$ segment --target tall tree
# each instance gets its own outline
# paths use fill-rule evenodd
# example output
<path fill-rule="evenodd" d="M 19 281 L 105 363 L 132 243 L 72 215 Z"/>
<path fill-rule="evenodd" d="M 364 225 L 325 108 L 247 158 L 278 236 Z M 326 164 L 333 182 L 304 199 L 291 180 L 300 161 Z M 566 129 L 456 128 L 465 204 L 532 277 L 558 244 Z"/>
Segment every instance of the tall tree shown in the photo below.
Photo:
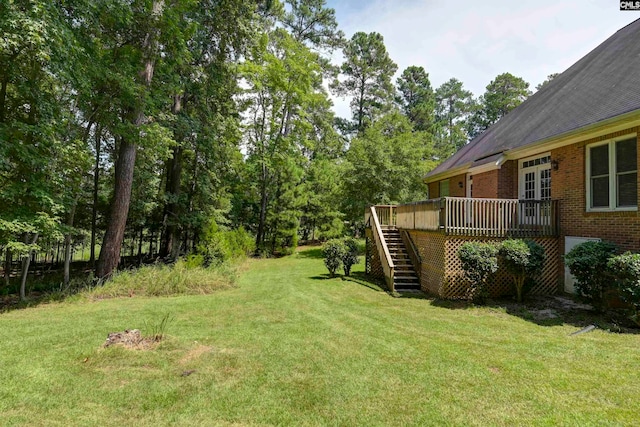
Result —
<path fill-rule="evenodd" d="M 283 19 L 283 24 L 289 31 L 293 38 L 315 49 L 324 50 L 330 52 L 337 48 L 341 47 L 344 41 L 344 35 L 342 31 L 338 30 L 338 26 L 335 14 L 335 10 L 331 8 L 326 8 L 326 0 L 285 0 L 289 6 L 289 10 L 285 12 Z"/>
<path fill-rule="evenodd" d="M 530 95 L 529 84 L 521 78 L 508 73 L 504 73 L 499 75 L 487 85 L 486 90 L 478 102 L 479 108 L 477 108 L 470 123 L 469 132 L 471 138 L 482 132 L 520 104 Z"/>
<path fill-rule="evenodd" d="M 464 88 L 462 82 L 453 78 L 439 86 L 435 92 L 436 102 L 436 147 L 439 157 L 443 159 L 448 157 L 464 145 L 468 140 L 467 127 L 467 121 L 474 108 L 473 94 Z"/>
<path fill-rule="evenodd" d="M 249 60 L 242 68 L 247 88 L 243 99 L 247 106 L 247 129 L 245 136 L 249 156 L 247 162 L 255 185 L 256 205 L 256 246 L 260 249 L 276 250 L 295 244 L 302 202 L 300 188 L 304 163 L 303 148 L 308 145 L 307 140 L 313 128 L 309 124 L 309 113 L 311 106 L 327 96 L 321 89 L 322 70 L 315 60 L 316 55 L 282 29 L 276 29 L 262 36 L 260 42 L 252 51 Z"/>
<path fill-rule="evenodd" d="M 150 91 L 156 61 L 159 54 L 158 43 L 166 10 L 164 0 L 155 0 L 146 5 L 140 5 L 134 4 L 131 10 L 134 19 L 127 22 L 134 27 L 124 28 L 124 34 L 113 34 L 117 37 L 133 35 L 130 47 L 135 53 L 131 58 L 127 70 L 135 74 L 128 76 L 134 79 L 137 84 L 136 92 L 140 93 L 137 99 L 130 100 L 123 118 L 130 127 L 128 134 L 121 134 L 115 166 L 114 190 L 108 225 L 104 236 L 96 270 L 96 276 L 102 278 L 110 276 L 117 267 L 120 259 L 120 254 L 130 205 L 135 163 L 138 145 L 134 131 L 139 133 L 148 120 Z"/>
<path fill-rule="evenodd" d="M 369 33 L 357 32 L 347 43 L 344 49 L 345 62 L 341 66 L 341 72 L 344 77 L 344 81 L 334 81 L 332 87 L 338 95 L 352 97 L 351 104 L 354 126 L 360 135 L 377 118 L 391 108 L 394 92 L 393 85 L 391 79 L 398 66 L 392 61 L 387 52 L 382 35 L 375 32 Z"/>
<path fill-rule="evenodd" d="M 414 66 L 410 66 L 403 71 L 401 75 L 397 80 L 398 93 L 397 100 L 403 112 L 409 119 L 413 123 L 416 130 L 423 131 L 431 130 L 435 117 L 435 95 L 430 82 L 428 73 L 422 67 Z"/>
<path fill-rule="evenodd" d="M 343 208 L 347 218 L 353 225 L 361 221 L 366 207 L 375 204 L 385 204 L 407 202 L 424 199 L 424 186 L 421 178 L 435 165 L 433 161 L 434 149 L 430 134 L 426 132 L 415 132 L 409 120 L 398 111 L 393 111 L 380 119 L 358 136 L 352 140 L 347 154 L 342 178 L 343 188 L 342 192 Z"/>

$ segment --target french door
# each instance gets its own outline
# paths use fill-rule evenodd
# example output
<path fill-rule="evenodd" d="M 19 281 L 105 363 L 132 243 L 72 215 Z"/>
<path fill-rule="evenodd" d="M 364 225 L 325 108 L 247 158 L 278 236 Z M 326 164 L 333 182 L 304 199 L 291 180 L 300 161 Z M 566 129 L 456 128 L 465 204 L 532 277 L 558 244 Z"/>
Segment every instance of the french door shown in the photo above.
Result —
<path fill-rule="evenodd" d="M 544 202 L 551 200 L 551 170 L 550 155 L 544 155 L 539 157 L 522 160 L 519 163 L 519 199 L 524 202 L 520 203 L 520 210 L 519 215 L 521 224 L 532 225 L 546 225 L 550 224 L 550 217 L 551 213 L 550 204 Z"/>

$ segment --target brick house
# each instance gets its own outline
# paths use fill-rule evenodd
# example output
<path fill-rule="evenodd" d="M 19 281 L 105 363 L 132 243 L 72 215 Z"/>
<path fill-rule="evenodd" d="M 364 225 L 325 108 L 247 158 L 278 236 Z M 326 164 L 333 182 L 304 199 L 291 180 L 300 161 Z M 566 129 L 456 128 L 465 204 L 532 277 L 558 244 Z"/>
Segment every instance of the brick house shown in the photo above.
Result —
<path fill-rule="evenodd" d="M 552 293 L 561 290 L 572 292 L 572 279 L 564 269 L 561 255 L 577 244 L 588 239 L 601 239 L 614 242 L 625 250 L 640 251 L 640 217 L 638 213 L 638 178 L 640 118 L 640 20 L 636 20 L 617 32 L 428 174 L 424 180 L 428 188 L 428 201 L 399 206 L 374 208 L 381 232 L 372 225 L 368 232 L 371 241 L 368 268 L 385 276 L 390 287 L 414 286 L 418 283 L 425 290 L 447 297 L 459 297 L 463 291 L 456 250 L 466 240 L 498 240 L 512 236 L 533 238 L 543 244 L 547 251 L 547 265 L 533 292 Z M 392 242 L 386 248 L 390 256 L 387 261 L 382 238 L 397 231 L 400 237 L 398 243 L 399 263 L 394 262 Z M 495 295 L 509 293 L 510 289 L 507 279 L 498 278 L 491 291 Z M 404 281 L 393 279 L 396 264 L 404 266 Z M 370 225 L 372 212 L 367 212 L 366 218 Z"/>

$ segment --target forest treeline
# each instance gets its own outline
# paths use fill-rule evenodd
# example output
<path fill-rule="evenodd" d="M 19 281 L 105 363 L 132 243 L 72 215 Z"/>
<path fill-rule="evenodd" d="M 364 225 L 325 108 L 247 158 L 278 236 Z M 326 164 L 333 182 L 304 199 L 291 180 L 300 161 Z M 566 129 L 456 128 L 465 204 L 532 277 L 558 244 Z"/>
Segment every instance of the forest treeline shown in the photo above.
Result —
<path fill-rule="evenodd" d="M 65 261 L 65 282 L 73 248 L 85 244 L 97 278 L 110 277 L 124 255 L 168 259 L 200 251 L 204 236 L 239 229 L 250 233 L 260 254 L 286 253 L 301 240 L 332 238 L 355 231 L 361 224 L 366 205 L 420 200 L 426 196 L 421 180 L 424 174 L 529 96 L 529 83 L 508 73 L 497 76 L 477 98 L 455 77 L 434 89 L 423 66 L 410 66 L 399 74 L 380 34 L 359 32 L 347 39 L 337 24 L 335 13 L 321 0 L 5 0 L 0 5 L 0 250 L 7 287 L 12 270 L 21 274 L 21 296 L 31 259 Z M 351 99 L 351 119 L 335 116 L 329 93 Z M 343 63 L 331 62 L 340 53 Z"/>

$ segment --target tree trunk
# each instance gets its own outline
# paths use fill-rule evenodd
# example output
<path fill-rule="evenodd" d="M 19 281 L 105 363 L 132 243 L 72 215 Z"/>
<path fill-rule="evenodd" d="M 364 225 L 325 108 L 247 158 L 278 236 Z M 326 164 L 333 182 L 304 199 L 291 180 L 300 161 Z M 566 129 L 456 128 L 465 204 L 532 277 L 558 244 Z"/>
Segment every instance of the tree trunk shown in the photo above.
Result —
<path fill-rule="evenodd" d="M 166 166 L 167 170 L 166 179 L 165 194 L 169 196 L 170 200 L 165 206 L 163 218 L 165 229 L 163 245 L 161 249 L 161 256 L 165 257 L 170 254 L 173 258 L 177 252 L 174 246 L 179 244 L 180 238 L 179 228 L 176 223 L 176 219 L 179 215 L 179 204 L 177 200 L 180 194 L 181 186 L 181 179 L 183 159 L 183 149 L 182 145 L 175 145 L 172 150 L 172 157 L 167 161 Z M 182 95 L 175 95 L 172 110 L 172 114 L 179 114 L 182 108 Z"/>
<path fill-rule="evenodd" d="M 267 203 L 268 199 L 267 194 L 267 176 L 268 174 L 266 166 L 263 161 L 262 170 L 261 195 L 261 200 L 259 221 L 257 234 L 256 239 L 256 248 L 261 249 L 264 243 L 265 226 L 266 220 Z"/>
<path fill-rule="evenodd" d="M 10 277 L 12 266 L 12 254 L 11 252 L 8 248 L 5 253 L 4 277 L 4 282 L 6 287 L 10 287 Z"/>
<path fill-rule="evenodd" d="M 91 226 L 90 260 L 91 268 L 95 268 L 95 252 L 96 238 L 97 216 L 98 195 L 99 189 L 99 174 L 101 146 L 101 130 L 98 126 L 96 130 L 95 138 L 96 160 L 95 158 L 94 175 L 93 199 Z"/>
<path fill-rule="evenodd" d="M 118 265 L 129 209 L 137 147 L 132 141 L 122 138 L 116 162 L 115 173 L 114 194 L 109 222 L 104 237 L 96 270 L 96 276 L 101 279 L 111 276 Z M 141 81 L 147 88 L 151 85 L 155 63 L 155 49 L 159 30 L 156 24 L 151 24 L 149 31 L 145 35 L 141 46 L 143 61 L 143 68 L 140 73 L 139 77 Z M 139 104 L 135 112 L 133 123 L 136 127 L 140 127 L 145 121 L 145 104 Z M 152 6 L 152 18 L 158 18 L 162 13 L 165 1 L 155 0 Z"/>
<path fill-rule="evenodd" d="M 71 231 L 69 230 L 65 236 L 65 243 L 64 241 L 65 249 L 64 272 L 63 283 L 65 287 L 69 284 L 70 276 L 71 249 Z M 73 226 L 75 213 L 79 196 L 78 194 L 74 201 L 70 211 L 67 226 L 71 228 Z"/>
<path fill-rule="evenodd" d="M 31 260 L 31 250 L 27 255 L 23 257 L 22 263 L 21 280 L 19 294 L 20 292 L 20 300 L 26 300 L 26 283 L 30 264 Z M 29 243 L 28 241 L 28 237 L 25 237 L 25 243 L 31 244 L 32 245 L 36 243 L 39 235 L 40 234 L 36 232 L 33 237 L 32 241 Z"/>
<path fill-rule="evenodd" d="M 144 230 L 143 226 L 140 226 L 139 238 L 138 247 L 138 265 L 141 265 L 142 263 L 142 256 L 143 236 L 143 230 Z"/>
<path fill-rule="evenodd" d="M 111 206 L 111 211 L 109 223 L 104 237 L 100 253 L 96 270 L 96 277 L 103 278 L 110 276 L 118 266 L 131 197 L 131 192 L 136 154 L 137 149 L 136 145 L 128 141 L 122 140 L 120 146 L 115 171 L 114 197 Z"/>

